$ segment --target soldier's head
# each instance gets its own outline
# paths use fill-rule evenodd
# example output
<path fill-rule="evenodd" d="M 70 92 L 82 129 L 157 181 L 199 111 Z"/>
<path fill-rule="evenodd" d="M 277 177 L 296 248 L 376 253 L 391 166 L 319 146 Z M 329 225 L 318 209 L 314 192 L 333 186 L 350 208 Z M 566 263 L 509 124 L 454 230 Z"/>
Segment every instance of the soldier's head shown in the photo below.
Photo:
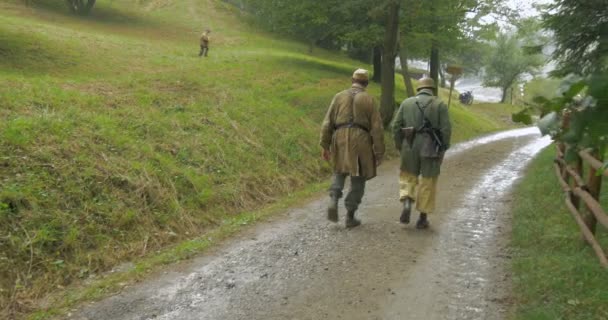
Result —
<path fill-rule="evenodd" d="M 424 77 L 418 81 L 418 85 L 417 90 L 418 92 L 424 89 L 431 89 L 431 90 L 435 89 L 435 83 L 433 79 L 432 78 Z"/>
<path fill-rule="evenodd" d="M 208 34 L 212 32 L 211 31 L 210 29 L 205 29 L 205 31 L 204 32 Z"/>
<path fill-rule="evenodd" d="M 358 69 L 354 71 L 352 78 L 352 84 L 356 83 L 365 87 L 367 87 L 369 83 L 369 73 L 367 70 L 363 69 Z"/>

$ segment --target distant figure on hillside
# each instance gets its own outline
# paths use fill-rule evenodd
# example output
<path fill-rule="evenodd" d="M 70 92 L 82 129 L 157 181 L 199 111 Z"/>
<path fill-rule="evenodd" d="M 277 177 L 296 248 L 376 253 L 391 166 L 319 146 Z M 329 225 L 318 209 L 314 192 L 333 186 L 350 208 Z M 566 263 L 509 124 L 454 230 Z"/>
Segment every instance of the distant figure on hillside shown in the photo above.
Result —
<path fill-rule="evenodd" d="M 203 32 L 203 33 L 200 38 L 200 48 L 199 57 L 203 56 L 207 57 L 209 49 L 210 37 L 211 30 L 207 29 Z"/>
<path fill-rule="evenodd" d="M 329 193 L 330 201 L 327 211 L 327 219 L 333 222 L 338 222 L 338 201 L 342 196 L 346 177 L 350 175 L 351 188 L 344 202 L 347 212 L 345 224 L 348 229 L 361 225 L 361 221 L 355 218 L 355 214 L 361 202 L 364 192 L 366 181 L 376 176 L 376 169 L 381 163 L 385 150 L 383 131 L 383 125 L 379 111 L 372 97 L 365 90 L 368 85 L 369 75 L 368 70 L 358 69 L 353 74 L 351 88 L 336 94 L 322 124 L 320 139 L 320 144 L 322 148 L 322 157 L 327 161 L 332 161 L 334 173 L 333 180 Z"/>
<path fill-rule="evenodd" d="M 424 78 L 419 81 L 417 96 L 406 99 L 401 105 L 393 121 L 392 128 L 396 148 L 401 152 L 400 201 L 404 204 L 399 221 L 404 224 L 409 224 L 412 203 L 416 201 L 416 207 L 420 213 L 416 226 L 419 229 L 425 229 L 429 227 L 428 215 L 434 212 L 435 208 L 437 182 L 445 152 L 449 148 L 451 137 L 451 125 L 447 105 L 432 94 L 435 84 L 432 78 Z"/>

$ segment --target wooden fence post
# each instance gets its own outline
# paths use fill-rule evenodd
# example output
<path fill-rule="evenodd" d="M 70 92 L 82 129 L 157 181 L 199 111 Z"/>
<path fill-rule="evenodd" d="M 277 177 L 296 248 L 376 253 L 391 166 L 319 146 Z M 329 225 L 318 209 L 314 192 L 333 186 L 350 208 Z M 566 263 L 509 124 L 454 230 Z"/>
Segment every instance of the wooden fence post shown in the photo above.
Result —
<path fill-rule="evenodd" d="M 590 195 L 599 202 L 600 193 L 601 193 L 602 182 L 603 178 L 602 175 L 597 175 L 596 171 L 590 164 L 589 169 L 589 177 L 587 185 Z M 588 227 L 590 231 L 594 234 L 596 233 L 597 221 L 595 216 L 591 210 L 586 210 L 586 213 L 584 217 L 584 222 Z M 595 158 L 603 162 L 603 157 L 597 152 L 595 151 L 590 154 Z"/>
<path fill-rule="evenodd" d="M 581 157 L 577 155 L 574 170 L 579 177 L 583 177 L 583 161 Z M 580 210 L 580 208 L 581 200 L 579 196 L 572 194 L 572 202 L 575 207 Z M 572 179 L 570 183 L 571 189 L 575 189 L 578 184 L 576 181 L 576 179 Z M 581 187 L 585 187 L 583 186 L 578 186 Z"/>

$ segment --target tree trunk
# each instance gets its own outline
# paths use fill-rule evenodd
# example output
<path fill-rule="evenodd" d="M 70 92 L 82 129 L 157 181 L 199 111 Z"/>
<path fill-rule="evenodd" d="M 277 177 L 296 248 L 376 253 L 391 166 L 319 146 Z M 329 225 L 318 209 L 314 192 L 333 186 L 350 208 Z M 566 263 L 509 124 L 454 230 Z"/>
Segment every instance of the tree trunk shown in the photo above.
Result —
<path fill-rule="evenodd" d="M 85 15 L 89 13 L 95 4 L 96 0 L 66 0 L 70 10 L 75 13 L 82 14 L 80 15 Z"/>
<path fill-rule="evenodd" d="M 395 99 L 394 95 L 395 91 L 395 64 L 396 52 L 399 24 L 399 12 L 400 2 L 396 0 L 391 0 L 386 7 L 387 11 L 386 28 L 383 47 L 382 61 L 381 90 L 381 101 L 380 110 L 385 127 L 388 126 L 392 119 L 395 107 Z"/>
<path fill-rule="evenodd" d="M 511 86 L 510 91 L 510 104 L 513 105 L 514 103 L 514 86 Z"/>
<path fill-rule="evenodd" d="M 506 101 L 507 94 L 508 90 L 508 87 L 504 88 L 502 88 L 502 97 L 500 103 L 505 103 Z"/>
<path fill-rule="evenodd" d="M 436 87 L 434 90 L 434 94 L 436 95 L 438 94 L 439 76 L 439 67 L 440 69 L 439 60 L 439 51 L 437 43 L 437 41 L 433 40 L 432 43 L 431 51 L 430 64 L 430 77 L 435 81 Z"/>
<path fill-rule="evenodd" d="M 443 88 L 445 88 L 447 87 L 445 74 L 443 70 L 444 68 L 440 66 L 439 69 L 440 82 L 440 86 Z"/>
<path fill-rule="evenodd" d="M 382 58 L 382 48 L 379 46 L 377 46 L 373 48 L 373 76 L 372 81 L 379 83 L 381 82 Z"/>
<path fill-rule="evenodd" d="M 308 53 L 311 54 L 313 53 L 315 42 L 314 40 L 310 40 L 309 42 Z"/>
<path fill-rule="evenodd" d="M 399 52 L 399 56 L 401 64 L 401 70 L 406 90 L 408 98 L 415 95 L 415 91 L 413 85 L 410 74 L 409 73 L 407 48 L 404 44 L 405 41 L 401 37 L 400 41 Z"/>
<path fill-rule="evenodd" d="M 431 14 L 431 19 L 430 31 L 433 37 L 431 45 L 430 68 L 430 74 L 431 78 L 435 81 L 436 88 L 434 90 L 434 94 L 438 96 L 439 74 L 440 63 L 439 58 L 439 47 L 437 39 L 436 41 L 437 33 L 437 27 L 438 23 L 437 19 L 436 0 L 431 0 L 430 8 Z"/>

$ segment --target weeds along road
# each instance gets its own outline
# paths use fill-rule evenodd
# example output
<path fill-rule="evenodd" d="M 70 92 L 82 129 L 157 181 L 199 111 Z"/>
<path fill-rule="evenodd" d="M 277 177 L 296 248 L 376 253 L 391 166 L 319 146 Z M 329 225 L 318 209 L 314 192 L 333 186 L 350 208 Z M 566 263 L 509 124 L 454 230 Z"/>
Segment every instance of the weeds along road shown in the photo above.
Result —
<path fill-rule="evenodd" d="M 433 228 L 423 231 L 397 223 L 401 205 L 398 201 L 398 163 L 390 162 L 383 165 L 379 177 L 370 181 L 360 214 L 364 225 L 352 230 L 345 230 L 342 224 L 331 224 L 325 220 L 325 197 L 289 212 L 242 234 L 214 252 L 180 266 L 156 279 L 139 285 L 111 298 L 87 306 L 71 315 L 69 319 L 180 319 L 185 320 L 222 319 L 503 319 L 509 314 L 510 280 L 508 272 L 509 256 L 508 243 L 510 220 L 510 189 L 530 159 L 550 142 L 539 137 L 536 129 L 520 129 L 490 136 L 455 146 L 447 155 L 441 178 L 438 213 L 430 217 Z"/>

